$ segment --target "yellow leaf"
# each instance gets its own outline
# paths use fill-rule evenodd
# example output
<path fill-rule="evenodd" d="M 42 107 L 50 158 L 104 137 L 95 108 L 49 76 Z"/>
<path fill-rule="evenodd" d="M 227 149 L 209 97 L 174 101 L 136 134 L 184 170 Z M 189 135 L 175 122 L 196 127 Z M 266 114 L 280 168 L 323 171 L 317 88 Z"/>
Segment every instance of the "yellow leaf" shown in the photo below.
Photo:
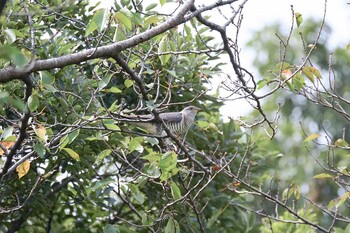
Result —
<path fill-rule="evenodd" d="M 43 143 L 46 143 L 48 138 L 48 136 L 46 134 L 46 128 L 40 124 L 38 124 L 38 128 L 34 128 L 34 125 L 33 128 L 35 133 Z"/>
<path fill-rule="evenodd" d="M 302 71 L 307 77 L 311 82 L 314 82 L 314 75 L 312 71 L 311 72 L 310 67 L 306 67 L 308 66 L 304 67 L 303 66 Z"/>
<path fill-rule="evenodd" d="M 6 141 L 2 141 L 4 142 L 0 142 L 7 150 L 11 148 L 15 142 L 13 141 L 8 142 Z M 4 152 L 0 147 L 0 155 L 1 157 L 4 153 Z"/>
<path fill-rule="evenodd" d="M 299 27 L 303 21 L 303 18 L 301 13 L 296 12 L 295 14 L 296 24 L 297 22 L 297 27 Z"/>
<path fill-rule="evenodd" d="M 28 159 L 26 160 L 18 166 L 17 166 L 16 170 L 18 174 L 19 178 L 19 179 L 28 173 L 28 172 L 30 168 L 30 162 Z"/>
<path fill-rule="evenodd" d="M 319 137 L 321 135 L 317 134 L 312 134 L 308 136 L 304 141 L 305 142 L 310 141 Z"/>
<path fill-rule="evenodd" d="M 333 178 L 335 177 L 331 175 L 326 173 L 323 173 L 319 174 L 312 177 L 316 179 L 327 178 Z"/>
<path fill-rule="evenodd" d="M 72 150 L 73 149 L 67 148 L 63 148 L 63 150 L 65 150 L 71 157 L 77 161 L 81 161 L 80 160 L 79 154 Z"/>
<path fill-rule="evenodd" d="M 321 79 L 322 77 L 319 70 L 314 67 L 312 67 L 310 66 L 309 68 L 312 73 L 318 78 Z"/>

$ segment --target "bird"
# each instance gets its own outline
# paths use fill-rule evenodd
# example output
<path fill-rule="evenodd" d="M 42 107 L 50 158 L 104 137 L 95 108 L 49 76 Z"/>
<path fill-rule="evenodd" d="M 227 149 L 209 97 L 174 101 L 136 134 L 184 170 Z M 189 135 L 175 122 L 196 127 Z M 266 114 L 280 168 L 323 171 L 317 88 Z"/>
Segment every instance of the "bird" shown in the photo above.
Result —
<path fill-rule="evenodd" d="M 166 126 L 172 134 L 179 136 L 183 134 L 187 134 L 189 129 L 194 122 L 196 114 L 201 109 L 195 106 L 187 106 L 182 111 L 178 112 L 168 112 L 160 113 L 159 116 L 164 122 Z M 152 135 L 163 137 L 168 136 L 164 128 L 163 124 L 159 121 L 151 114 L 145 115 L 132 115 L 128 116 L 122 121 L 126 121 L 127 123 L 135 125 L 144 130 L 148 133 Z"/>

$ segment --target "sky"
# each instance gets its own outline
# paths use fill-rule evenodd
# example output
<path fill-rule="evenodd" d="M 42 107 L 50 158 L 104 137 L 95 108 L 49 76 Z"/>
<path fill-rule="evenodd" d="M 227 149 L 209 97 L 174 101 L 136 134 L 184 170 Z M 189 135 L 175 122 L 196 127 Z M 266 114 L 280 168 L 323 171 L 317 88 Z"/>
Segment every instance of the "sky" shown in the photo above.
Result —
<path fill-rule="evenodd" d="M 247 69 L 254 72 L 254 68 L 251 57 L 255 55 L 253 50 L 245 50 L 245 45 L 251 38 L 253 33 L 266 26 L 278 22 L 284 26 L 287 32 L 290 28 L 292 16 L 291 5 L 293 5 L 294 11 L 302 14 L 304 20 L 312 18 L 321 22 L 325 9 L 325 2 L 327 3 L 326 16 L 326 21 L 332 29 L 332 33 L 328 45 L 330 49 L 335 48 L 340 46 L 345 47 L 350 43 L 350 4 L 350 0 L 248 0 L 243 9 L 243 21 L 239 37 L 239 46 L 241 50 L 241 64 Z M 236 118 L 249 113 L 252 109 L 248 104 L 243 101 L 236 100 L 227 104 L 220 110 L 225 118 L 230 117 Z M 108 7 L 115 2 L 111 0 L 91 0 L 92 2 L 103 1 L 102 7 Z M 197 0 L 196 3 L 204 4 L 208 4 L 217 0 Z M 157 2 L 157 0 L 146 0 L 148 3 Z M 163 7 L 165 12 L 170 9 L 166 9 L 167 3 Z M 239 0 L 237 4 L 243 2 L 243 0 Z"/>

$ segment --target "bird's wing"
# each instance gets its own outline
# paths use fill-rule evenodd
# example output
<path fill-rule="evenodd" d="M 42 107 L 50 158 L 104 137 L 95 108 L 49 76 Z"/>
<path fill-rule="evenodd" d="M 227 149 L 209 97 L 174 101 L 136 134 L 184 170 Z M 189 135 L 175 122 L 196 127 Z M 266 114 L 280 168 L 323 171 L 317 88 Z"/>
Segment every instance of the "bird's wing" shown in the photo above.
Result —
<path fill-rule="evenodd" d="M 183 117 L 182 113 L 180 112 L 169 112 L 167 113 L 162 113 L 159 115 L 163 120 L 166 123 L 170 123 L 168 122 L 175 123 L 180 123 L 182 121 Z"/>
<path fill-rule="evenodd" d="M 149 114 L 145 115 L 124 115 L 123 118 L 133 120 L 148 121 L 154 118 L 153 115 Z"/>

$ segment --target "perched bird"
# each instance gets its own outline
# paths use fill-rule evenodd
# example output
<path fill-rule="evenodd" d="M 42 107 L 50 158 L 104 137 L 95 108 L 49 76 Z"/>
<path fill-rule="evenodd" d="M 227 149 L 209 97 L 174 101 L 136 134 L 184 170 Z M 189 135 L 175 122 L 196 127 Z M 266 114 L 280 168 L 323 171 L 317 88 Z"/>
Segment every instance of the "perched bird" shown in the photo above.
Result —
<path fill-rule="evenodd" d="M 200 108 L 193 106 L 187 106 L 182 111 L 178 112 L 167 112 L 158 114 L 163 121 L 172 134 L 179 135 L 186 134 L 193 123 L 194 123 L 195 117 Z M 163 137 L 168 135 L 164 129 L 162 122 L 155 119 L 153 115 L 149 114 L 147 115 L 132 115 L 123 120 L 131 124 L 138 126 L 146 131 L 150 134 Z"/>

